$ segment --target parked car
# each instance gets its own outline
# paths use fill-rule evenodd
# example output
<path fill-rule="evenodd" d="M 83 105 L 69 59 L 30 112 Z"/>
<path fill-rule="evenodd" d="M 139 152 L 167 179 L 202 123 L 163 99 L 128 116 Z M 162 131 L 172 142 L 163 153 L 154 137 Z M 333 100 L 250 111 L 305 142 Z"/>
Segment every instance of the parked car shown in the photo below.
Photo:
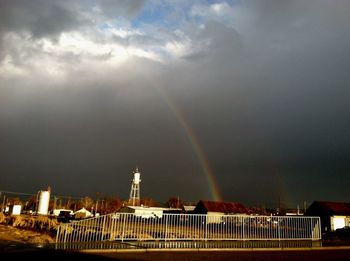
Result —
<path fill-rule="evenodd" d="M 62 210 L 57 217 L 57 221 L 60 222 L 67 223 L 71 221 L 73 218 L 74 220 L 74 215 L 70 214 L 73 212 L 67 210 L 66 212 L 66 210 Z"/>

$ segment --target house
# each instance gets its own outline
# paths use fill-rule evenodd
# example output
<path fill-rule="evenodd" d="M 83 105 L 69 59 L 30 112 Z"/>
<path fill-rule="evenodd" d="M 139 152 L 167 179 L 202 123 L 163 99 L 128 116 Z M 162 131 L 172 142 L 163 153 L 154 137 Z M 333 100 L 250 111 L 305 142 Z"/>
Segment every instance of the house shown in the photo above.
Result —
<path fill-rule="evenodd" d="M 125 206 L 127 207 L 123 207 L 120 211 L 122 213 L 131 213 L 135 214 L 135 216 L 143 218 L 162 218 L 164 211 L 168 210 L 168 208 L 153 207 L 139 206 Z"/>
<path fill-rule="evenodd" d="M 306 211 L 305 216 L 319 216 L 321 219 L 322 232 L 326 232 L 335 231 L 336 229 L 343 228 L 350 225 L 350 203 L 333 202 L 321 201 L 314 201 Z"/>
<path fill-rule="evenodd" d="M 195 215 L 196 214 L 203 214 L 207 215 L 208 218 L 207 223 L 217 223 L 221 222 L 222 216 L 227 215 L 242 215 L 247 214 L 249 213 L 248 209 L 244 207 L 241 203 L 233 202 L 228 202 L 210 201 L 206 201 L 200 200 L 197 204 L 194 210 Z"/>

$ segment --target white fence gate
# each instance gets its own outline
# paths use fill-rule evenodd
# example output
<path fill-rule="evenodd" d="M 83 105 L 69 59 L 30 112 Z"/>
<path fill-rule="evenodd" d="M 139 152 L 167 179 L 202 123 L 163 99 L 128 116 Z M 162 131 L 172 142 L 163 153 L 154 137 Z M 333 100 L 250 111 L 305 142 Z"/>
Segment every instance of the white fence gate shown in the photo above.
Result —
<path fill-rule="evenodd" d="M 145 218 L 129 213 L 116 213 L 69 223 L 63 223 L 58 228 L 56 239 L 56 243 L 85 242 L 138 240 L 139 241 L 200 241 L 215 240 L 220 241 L 235 240 L 239 241 L 248 240 L 321 240 L 320 217 L 276 216 L 258 216 L 224 215 L 212 216 L 193 214 L 163 214 L 162 217 L 149 217 Z"/>

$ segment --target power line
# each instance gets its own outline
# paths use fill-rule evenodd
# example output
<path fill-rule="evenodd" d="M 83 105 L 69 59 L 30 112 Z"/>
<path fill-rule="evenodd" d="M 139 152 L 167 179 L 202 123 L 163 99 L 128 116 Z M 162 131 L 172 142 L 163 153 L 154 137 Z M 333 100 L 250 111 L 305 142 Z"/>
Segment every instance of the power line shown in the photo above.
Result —
<path fill-rule="evenodd" d="M 8 191 L 0 190 L 0 194 L 4 193 L 5 194 L 9 194 L 22 195 L 26 195 L 29 196 L 27 195 L 32 196 L 37 194 L 33 194 L 18 192 Z"/>
<path fill-rule="evenodd" d="M 32 196 L 36 196 L 37 194 L 38 193 L 32 194 L 34 193 L 28 193 L 18 192 L 10 191 L 0 190 L 0 195 L 3 194 L 8 194 L 19 195 Z M 82 197 L 72 196 L 56 195 L 53 194 L 50 196 L 55 197 L 61 198 L 74 199 L 81 199 L 85 197 Z"/>

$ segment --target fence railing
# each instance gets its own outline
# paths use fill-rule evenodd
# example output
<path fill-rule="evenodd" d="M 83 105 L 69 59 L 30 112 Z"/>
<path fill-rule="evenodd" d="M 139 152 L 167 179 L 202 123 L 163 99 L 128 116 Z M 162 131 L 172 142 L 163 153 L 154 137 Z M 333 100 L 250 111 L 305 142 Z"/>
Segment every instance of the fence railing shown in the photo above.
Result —
<path fill-rule="evenodd" d="M 194 241 L 217 240 L 223 241 L 230 240 L 321 240 L 320 217 L 278 216 L 264 216 L 218 215 L 178 214 L 164 214 L 160 217 L 144 217 L 128 213 L 116 213 L 74 222 L 61 224 L 58 228 L 56 239 L 56 243 L 77 242 L 118 241 L 130 240 L 145 241 L 172 241 L 183 240 Z"/>

